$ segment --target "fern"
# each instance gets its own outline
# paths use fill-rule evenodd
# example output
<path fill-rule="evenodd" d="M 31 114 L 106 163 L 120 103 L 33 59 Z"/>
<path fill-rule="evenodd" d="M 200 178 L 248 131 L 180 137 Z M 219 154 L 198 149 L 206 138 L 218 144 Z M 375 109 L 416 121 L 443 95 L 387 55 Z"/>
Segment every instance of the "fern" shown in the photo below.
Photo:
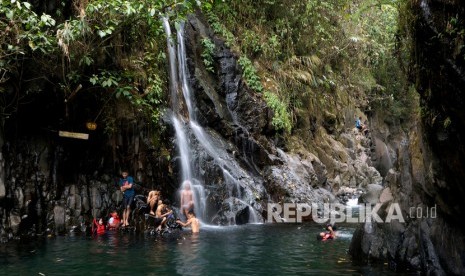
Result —
<path fill-rule="evenodd" d="M 215 44 L 208 38 L 205 38 L 201 40 L 202 45 L 204 49 L 201 55 L 203 59 L 203 62 L 205 66 L 207 71 L 214 73 L 213 62 L 214 64 L 213 57 L 213 56 L 215 48 Z"/>
<path fill-rule="evenodd" d="M 278 130 L 282 130 L 286 132 L 286 133 L 290 133 L 292 128 L 292 124 L 291 122 L 290 115 L 287 109 L 287 105 L 275 94 L 265 90 L 264 96 L 268 106 L 273 110 L 274 114 L 272 121 L 272 125 Z"/>
<path fill-rule="evenodd" d="M 247 57 L 241 56 L 238 61 L 238 62 L 242 69 L 243 70 L 242 75 L 249 87 L 258 92 L 262 92 L 263 91 L 263 87 L 261 83 L 260 79 L 252 63 Z"/>

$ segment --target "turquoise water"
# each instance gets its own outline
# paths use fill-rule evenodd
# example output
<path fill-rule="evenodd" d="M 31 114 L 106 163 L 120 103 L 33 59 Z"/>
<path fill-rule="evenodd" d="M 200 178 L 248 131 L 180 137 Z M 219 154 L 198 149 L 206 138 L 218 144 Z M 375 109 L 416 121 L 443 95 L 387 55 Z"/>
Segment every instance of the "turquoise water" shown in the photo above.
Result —
<path fill-rule="evenodd" d="M 0 275 L 104 275 L 108 274 L 119 275 L 274 275 L 278 273 L 285 275 L 343 275 L 375 275 L 391 273 L 384 265 L 371 266 L 354 264 L 347 253 L 354 228 L 339 226 L 337 239 L 323 242 L 316 240 L 316 235 L 324 229 L 315 224 L 263 224 L 226 227 L 203 227 L 200 234 L 192 235 L 188 230 L 176 237 L 159 237 L 141 234 L 121 233 L 113 232 L 100 237 L 66 236 L 51 238 L 44 241 L 31 243 L 9 243 L 0 247 Z"/>

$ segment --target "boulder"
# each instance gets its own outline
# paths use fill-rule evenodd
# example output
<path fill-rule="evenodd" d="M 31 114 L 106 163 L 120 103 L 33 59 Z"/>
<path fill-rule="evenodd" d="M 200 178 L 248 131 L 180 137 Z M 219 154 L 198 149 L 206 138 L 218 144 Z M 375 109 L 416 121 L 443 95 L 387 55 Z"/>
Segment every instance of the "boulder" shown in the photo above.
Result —
<path fill-rule="evenodd" d="M 366 203 L 375 204 L 379 202 L 379 198 L 384 187 L 378 184 L 369 184 L 366 189 L 366 193 L 362 194 L 360 198 L 360 201 L 364 203 Z"/>
<path fill-rule="evenodd" d="M 393 196 L 389 187 L 388 187 L 384 189 L 383 190 L 379 198 L 379 202 L 381 203 L 385 203 L 390 201 L 393 200 Z"/>

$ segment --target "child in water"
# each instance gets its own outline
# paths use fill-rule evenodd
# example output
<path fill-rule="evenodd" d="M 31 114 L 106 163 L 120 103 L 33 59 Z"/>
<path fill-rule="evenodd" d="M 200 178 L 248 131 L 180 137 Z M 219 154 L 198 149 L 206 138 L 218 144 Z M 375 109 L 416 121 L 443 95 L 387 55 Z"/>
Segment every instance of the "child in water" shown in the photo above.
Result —
<path fill-rule="evenodd" d="M 102 218 L 101 218 L 97 221 L 94 217 L 92 229 L 93 234 L 95 232 L 98 234 L 96 235 L 101 235 L 105 233 L 106 229 Z M 95 229 L 94 227 L 95 225 Z"/>
<path fill-rule="evenodd" d="M 334 239 L 336 236 L 336 234 L 334 230 L 332 225 L 328 224 L 326 228 L 327 231 L 328 229 L 328 232 L 321 232 L 317 238 L 323 241 L 330 239 Z"/>
<path fill-rule="evenodd" d="M 185 223 L 180 220 L 176 220 L 176 223 L 180 224 L 181 226 L 185 227 L 190 225 L 191 227 L 192 233 L 199 233 L 200 229 L 200 223 L 198 219 L 196 217 L 192 209 L 187 212 L 187 220 Z"/>
<path fill-rule="evenodd" d="M 119 226 L 121 222 L 121 220 L 116 211 L 115 211 L 111 213 L 110 218 L 108 221 L 108 222 L 107 226 L 109 230 L 114 230 L 118 229 Z"/>

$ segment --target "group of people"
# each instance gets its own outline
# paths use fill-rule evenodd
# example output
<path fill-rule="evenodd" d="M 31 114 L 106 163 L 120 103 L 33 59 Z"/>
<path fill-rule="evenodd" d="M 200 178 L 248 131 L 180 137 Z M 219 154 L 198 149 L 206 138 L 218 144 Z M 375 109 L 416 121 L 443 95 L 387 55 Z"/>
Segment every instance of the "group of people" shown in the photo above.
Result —
<path fill-rule="evenodd" d="M 119 227 L 125 227 L 130 226 L 129 220 L 130 218 L 132 205 L 136 194 L 134 187 L 134 179 L 129 175 L 128 171 L 125 170 L 121 172 L 121 177 L 119 180 L 119 184 L 120 190 L 123 194 L 122 206 L 123 210 L 122 217 L 122 221 L 119 217 L 116 211 L 112 212 L 109 220 L 106 226 L 102 218 L 98 219 L 94 219 L 92 227 L 94 232 L 98 234 L 103 234 L 107 230 L 117 229 Z M 175 219 L 172 208 L 170 206 L 170 201 L 166 198 L 162 200 L 160 191 L 156 190 L 153 190 L 149 192 L 147 199 L 147 205 L 150 207 L 149 216 L 153 217 L 154 223 L 157 227 L 156 230 L 159 231 L 166 227 L 169 219 Z M 181 202 L 180 211 L 186 217 L 186 221 L 184 222 L 177 218 L 174 222 L 184 227 L 191 227 L 193 233 L 198 233 L 200 229 L 200 223 L 194 212 L 194 206 L 193 193 L 191 189 L 191 183 L 188 179 L 183 182 L 183 188 L 181 194 Z"/>
<path fill-rule="evenodd" d="M 95 233 L 99 235 L 105 234 L 106 230 L 115 230 L 119 228 L 121 223 L 121 219 L 116 211 L 113 211 L 110 215 L 110 217 L 107 224 L 105 225 L 103 218 L 99 218 L 98 220 L 94 218 L 92 225 L 92 233 Z"/>
<path fill-rule="evenodd" d="M 181 192 L 181 204 L 180 209 L 181 213 L 183 213 L 187 220 L 184 222 L 178 219 L 177 218 L 176 223 L 184 227 L 190 226 L 193 233 L 198 233 L 200 229 L 200 223 L 196 216 L 194 212 L 194 206 L 193 193 L 191 189 L 191 183 L 188 179 L 183 182 L 183 188 Z M 147 203 L 150 208 L 149 214 L 155 217 L 155 224 L 158 225 L 157 230 L 161 230 L 165 226 L 167 221 L 172 215 L 173 211 L 169 206 L 169 199 L 161 200 L 161 192 L 157 190 L 149 192 L 147 199 Z"/>
<path fill-rule="evenodd" d="M 123 194 L 123 217 L 122 221 L 115 210 L 112 212 L 108 221 L 107 225 L 105 225 L 103 219 L 94 219 L 92 227 L 94 232 L 98 234 L 104 234 L 106 230 L 111 230 L 116 229 L 121 226 L 124 227 L 129 226 L 129 219 L 131 212 L 131 207 L 135 197 L 134 182 L 133 178 L 129 175 L 127 171 L 123 171 L 119 183 L 120 189 Z M 168 219 L 175 219 L 169 200 L 161 198 L 161 191 L 157 190 L 153 190 L 149 192 L 147 199 L 147 204 L 150 208 L 149 215 L 154 218 L 157 231 L 161 231 L 166 226 Z M 189 180 L 185 180 L 182 184 L 183 188 L 181 192 L 180 209 L 181 213 L 184 214 L 187 220 L 184 222 L 178 219 L 174 221 L 183 227 L 191 227 L 192 233 L 198 233 L 200 230 L 200 222 L 194 212 L 195 203 L 194 202 L 194 195 L 191 187 L 191 183 Z M 323 232 L 318 235 L 318 239 L 323 240 L 334 239 L 336 236 L 333 225 L 327 225 L 326 232 Z"/>

